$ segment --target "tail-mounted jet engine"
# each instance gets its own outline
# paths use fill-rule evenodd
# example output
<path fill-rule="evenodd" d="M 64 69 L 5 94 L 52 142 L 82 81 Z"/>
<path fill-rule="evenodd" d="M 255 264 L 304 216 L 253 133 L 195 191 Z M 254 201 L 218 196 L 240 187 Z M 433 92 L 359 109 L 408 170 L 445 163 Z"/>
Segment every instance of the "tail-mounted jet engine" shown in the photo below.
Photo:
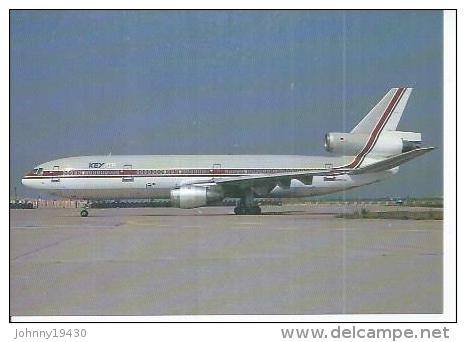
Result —
<path fill-rule="evenodd" d="M 343 133 L 333 132 L 325 134 L 325 149 L 329 152 L 339 155 L 343 155 L 347 156 L 356 155 L 368 144 L 372 154 L 383 156 L 389 156 L 412 150 L 420 147 L 422 142 L 421 133 L 394 131 L 384 131 L 378 138 L 370 134 L 350 133 Z M 376 144 L 372 148 L 371 144 Z"/>
<path fill-rule="evenodd" d="M 170 193 L 170 198 L 172 206 L 185 209 L 195 208 L 203 206 L 207 204 L 215 202 L 220 200 L 224 197 L 222 193 L 216 190 L 212 189 L 208 187 L 200 186 L 194 186 L 189 185 L 185 186 L 181 186 L 180 188 L 172 190 Z"/>

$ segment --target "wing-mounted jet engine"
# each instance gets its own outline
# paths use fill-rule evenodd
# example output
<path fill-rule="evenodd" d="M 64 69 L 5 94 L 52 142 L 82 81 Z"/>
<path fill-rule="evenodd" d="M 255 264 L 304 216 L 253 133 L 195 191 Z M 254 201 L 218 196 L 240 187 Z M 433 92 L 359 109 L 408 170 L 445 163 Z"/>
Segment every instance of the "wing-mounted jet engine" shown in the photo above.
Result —
<path fill-rule="evenodd" d="M 200 207 L 216 202 L 224 198 L 223 194 L 217 189 L 212 189 L 207 186 L 202 186 L 186 185 L 170 191 L 170 198 L 172 206 L 185 209 L 195 208 Z"/>

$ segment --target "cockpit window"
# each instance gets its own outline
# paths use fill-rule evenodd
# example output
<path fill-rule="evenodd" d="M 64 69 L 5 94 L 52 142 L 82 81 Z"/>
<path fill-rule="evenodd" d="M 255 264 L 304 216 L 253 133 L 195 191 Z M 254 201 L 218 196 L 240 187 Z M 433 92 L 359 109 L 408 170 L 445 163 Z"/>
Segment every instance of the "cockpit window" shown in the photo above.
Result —
<path fill-rule="evenodd" d="M 42 175 L 43 173 L 43 168 L 34 168 L 32 172 L 34 175 Z"/>

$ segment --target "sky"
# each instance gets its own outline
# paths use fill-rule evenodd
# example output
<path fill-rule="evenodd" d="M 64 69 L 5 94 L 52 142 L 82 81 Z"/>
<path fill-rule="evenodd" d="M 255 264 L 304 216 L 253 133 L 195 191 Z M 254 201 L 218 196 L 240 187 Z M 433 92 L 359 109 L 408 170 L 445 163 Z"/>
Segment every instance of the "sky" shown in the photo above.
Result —
<path fill-rule="evenodd" d="M 264 154 L 328 155 L 323 146 L 325 132 L 343 132 L 351 130 L 391 87 L 408 86 L 414 89 L 399 125 L 398 130 L 422 132 L 425 146 L 436 146 L 436 150 L 401 167 L 397 175 L 383 182 L 348 192 L 347 197 L 402 197 L 443 196 L 443 16 L 441 11 L 10 11 L 10 196 L 17 187 L 17 196 L 33 196 L 37 194 L 21 185 L 21 176 L 38 164 L 61 157 L 98 154 Z"/>

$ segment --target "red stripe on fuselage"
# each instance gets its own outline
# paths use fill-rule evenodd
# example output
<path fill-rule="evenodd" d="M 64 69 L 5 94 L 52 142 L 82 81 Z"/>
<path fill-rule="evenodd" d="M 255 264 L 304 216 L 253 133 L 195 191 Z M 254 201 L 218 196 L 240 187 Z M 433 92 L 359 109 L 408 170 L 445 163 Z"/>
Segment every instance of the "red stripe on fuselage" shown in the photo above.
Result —
<path fill-rule="evenodd" d="M 168 169 L 160 170 L 142 169 L 128 170 L 118 169 L 96 170 L 83 169 L 79 170 L 61 171 L 54 170 L 52 171 L 44 171 L 39 175 L 30 173 L 24 176 L 24 179 L 38 179 L 61 178 L 65 179 L 72 178 L 110 178 L 133 177 L 145 177 L 149 178 L 160 177 L 234 177 L 258 175 L 275 175 L 298 172 L 311 172 L 319 170 L 327 170 L 324 168 L 290 168 L 286 169 L 270 168 L 261 168 L 257 169 L 249 168 L 247 169 Z"/>

